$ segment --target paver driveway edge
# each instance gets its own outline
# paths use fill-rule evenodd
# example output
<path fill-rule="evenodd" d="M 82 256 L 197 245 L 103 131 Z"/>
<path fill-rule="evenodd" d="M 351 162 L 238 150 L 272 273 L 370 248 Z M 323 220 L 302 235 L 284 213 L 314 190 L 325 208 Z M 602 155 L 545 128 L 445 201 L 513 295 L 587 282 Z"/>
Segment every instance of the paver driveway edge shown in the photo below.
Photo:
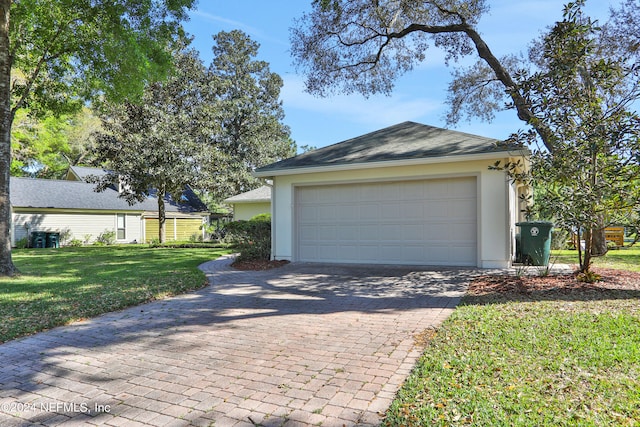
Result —
<path fill-rule="evenodd" d="M 246 272 L 230 269 L 231 258 L 227 257 L 201 265 L 211 285 L 195 292 L 109 314 L 0 345 L 0 426 L 62 425 L 157 426 L 178 425 L 249 426 L 376 426 L 423 350 L 414 341 L 415 334 L 439 324 L 453 311 L 475 271 L 459 269 L 417 269 L 409 267 L 316 265 L 294 264 L 268 271 Z"/>

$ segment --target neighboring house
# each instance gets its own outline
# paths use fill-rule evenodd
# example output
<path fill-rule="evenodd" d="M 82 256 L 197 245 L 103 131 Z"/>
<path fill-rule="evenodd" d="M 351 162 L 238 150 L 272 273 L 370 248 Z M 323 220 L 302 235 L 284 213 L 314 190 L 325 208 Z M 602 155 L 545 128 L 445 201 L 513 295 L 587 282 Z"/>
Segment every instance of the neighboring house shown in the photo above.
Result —
<path fill-rule="evenodd" d="M 158 237 L 158 209 L 157 200 L 153 195 L 143 202 L 131 205 L 125 200 L 119 197 L 118 189 L 109 188 L 102 192 L 95 192 L 95 184 L 84 181 L 90 175 L 100 175 L 107 172 L 95 168 L 71 167 L 65 180 L 51 180 L 11 177 L 10 186 L 10 195 L 12 210 L 12 245 L 36 231 L 68 233 L 68 239 L 75 239 L 93 241 L 104 231 L 115 231 L 118 243 L 148 242 Z M 184 240 L 205 238 L 205 232 L 201 224 L 208 222 L 208 210 L 191 189 L 187 188 L 182 199 L 178 202 L 166 197 L 166 240 Z"/>
<path fill-rule="evenodd" d="M 500 144 L 498 140 L 409 122 L 406 122 L 274 163 L 256 170 L 254 176 L 272 180 L 272 258 L 304 262 L 358 263 L 469 266 L 485 268 L 503 268 L 511 265 L 515 249 L 515 223 L 520 220 L 519 196 L 524 189 L 514 183 L 502 172 L 489 169 L 495 162 L 522 159 L 527 166 L 527 150 Z"/>
<path fill-rule="evenodd" d="M 233 206 L 233 220 L 248 220 L 259 214 L 271 213 L 271 187 L 266 185 L 256 189 L 225 199 L 224 202 Z"/>

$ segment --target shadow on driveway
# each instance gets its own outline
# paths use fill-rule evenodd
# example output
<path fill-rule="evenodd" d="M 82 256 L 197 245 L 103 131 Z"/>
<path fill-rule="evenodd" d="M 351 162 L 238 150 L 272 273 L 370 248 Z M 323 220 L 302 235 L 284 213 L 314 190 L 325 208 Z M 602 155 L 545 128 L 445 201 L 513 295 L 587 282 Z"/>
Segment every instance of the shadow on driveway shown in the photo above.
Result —
<path fill-rule="evenodd" d="M 310 425 L 376 425 L 420 354 L 413 337 L 424 330 L 439 325 L 459 302 L 469 281 L 479 273 L 468 269 L 425 269 L 409 267 L 290 264 L 278 269 L 256 272 L 230 270 L 228 257 L 201 265 L 212 285 L 192 293 L 123 310 L 0 345 L 0 360 L 4 361 L 0 373 L 0 425 L 58 425 L 68 421 L 107 424 L 119 423 L 161 425 Z"/>

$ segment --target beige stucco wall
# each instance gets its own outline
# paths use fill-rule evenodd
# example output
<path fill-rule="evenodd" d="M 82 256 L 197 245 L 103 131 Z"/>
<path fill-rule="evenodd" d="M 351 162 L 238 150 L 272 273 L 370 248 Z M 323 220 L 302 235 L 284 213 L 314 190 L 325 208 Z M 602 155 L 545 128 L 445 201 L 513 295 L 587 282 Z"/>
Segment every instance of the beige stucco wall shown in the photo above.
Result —
<path fill-rule="evenodd" d="M 511 265 L 511 245 L 514 216 L 511 200 L 516 197 L 514 188 L 510 183 L 504 172 L 488 170 L 490 166 L 498 159 L 472 161 L 386 167 L 379 167 L 366 169 L 335 171 L 275 176 L 272 197 L 272 257 L 276 259 L 295 260 L 294 249 L 295 206 L 294 193 L 295 186 L 307 185 L 349 183 L 385 180 L 439 178 L 473 176 L 477 177 L 478 193 L 478 232 L 478 268 L 503 268 Z"/>
<path fill-rule="evenodd" d="M 248 220 L 255 216 L 259 214 L 271 213 L 271 202 L 248 202 L 246 203 L 235 203 L 233 206 L 233 220 Z"/>

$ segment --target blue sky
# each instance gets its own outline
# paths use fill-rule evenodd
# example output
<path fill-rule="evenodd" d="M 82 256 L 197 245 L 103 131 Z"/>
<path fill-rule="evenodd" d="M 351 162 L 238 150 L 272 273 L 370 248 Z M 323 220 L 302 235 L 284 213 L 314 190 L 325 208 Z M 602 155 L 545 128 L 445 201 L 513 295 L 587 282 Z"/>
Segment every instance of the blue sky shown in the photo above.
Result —
<path fill-rule="evenodd" d="M 190 12 L 190 19 L 185 25 L 186 30 L 195 38 L 193 43 L 207 66 L 211 61 L 212 36 L 220 31 L 242 30 L 260 45 L 258 59 L 269 62 L 271 71 L 278 73 L 284 81 L 281 97 L 286 115 L 284 121 L 291 129 L 291 136 L 299 146 L 308 145 L 319 148 L 408 120 L 439 127 L 445 127 L 447 85 L 450 80 L 450 70 L 444 64 L 443 55 L 434 48 L 428 61 L 399 79 L 392 95 L 366 98 L 358 94 L 318 98 L 304 92 L 304 76 L 296 74 L 289 48 L 289 30 L 294 24 L 294 20 L 310 9 L 311 0 L 199 0 L 197 10 Z M 526 51 L 527 44 L 562 16 L 563 1 L 553 0 L 490 0 L 491 10 L 481 21 L 478 28 L 496 56 Z M 477 121 L 459 123 L 454 129 L 493 138 L 503 139 L 524 126 L 516 117 L 514 111 L 501 112 L 492 123 Z M 588 0 L 586 10 L 592 17 L 606 20 L 610 6 L 619 3 L 615 1 Z"/>

